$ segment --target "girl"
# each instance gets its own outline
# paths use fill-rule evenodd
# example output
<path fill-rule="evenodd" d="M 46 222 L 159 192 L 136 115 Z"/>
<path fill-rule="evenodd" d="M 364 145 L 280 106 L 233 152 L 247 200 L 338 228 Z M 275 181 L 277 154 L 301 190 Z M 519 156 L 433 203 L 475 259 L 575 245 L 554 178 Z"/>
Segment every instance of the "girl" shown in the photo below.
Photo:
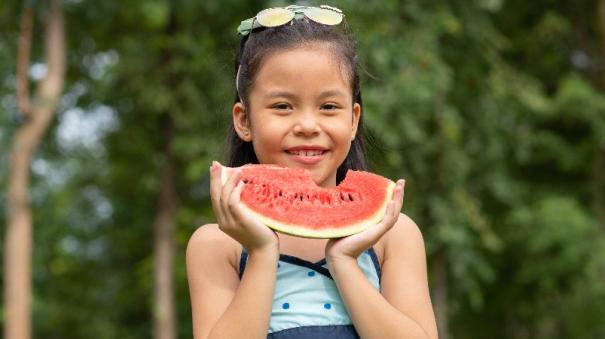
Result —
<path fill-rule="evenodd" d="M 236 170 L 222 187 L 220 165 L 214 162 L 210 169 L 212 205 L 219 223 L 201 226 L 190 239 L 187 250 L 187 267 L 192 305 L 194 335 L 200 338 L 438 338 L 428 288 L 424 244 L 420 231 L 412 220 L 399 212 L 402 206 L 404 181 L 399 180 L 385 217 L 380 223 L 361 233 L 340 239 L 305 239 L 274 232 L 241 210 L 239 198 L 243 185 Z M 248 163 L 263 163 L 308 169 L 318 186 L 332 187 L 342 180 L 347 169 L 364 169 L 362 105 L 354 41 L 339 27 L 344 16 L 340 10 L 326 6 L 316 7 L 290 6 L 262 11 L 253 18 L 243 21 L 238 31 L 243 35 L 235 61 L 237 97 L 232 109 L 229 166 L 236 167 Z"/>

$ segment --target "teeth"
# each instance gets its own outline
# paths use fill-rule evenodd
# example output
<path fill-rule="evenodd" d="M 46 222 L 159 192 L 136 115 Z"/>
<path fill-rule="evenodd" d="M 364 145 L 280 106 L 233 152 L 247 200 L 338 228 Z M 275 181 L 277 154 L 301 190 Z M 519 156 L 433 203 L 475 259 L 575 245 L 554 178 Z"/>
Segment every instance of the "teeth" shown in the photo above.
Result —
<path fill-rule="evenodd" d="M 302 156 L 317 156 L 322 154 L 324 152 L 320 150 L 310 150 L 306 151 L 304 150 L 300 150 L 298 151 L 289 151 L 290 154 Z"/>

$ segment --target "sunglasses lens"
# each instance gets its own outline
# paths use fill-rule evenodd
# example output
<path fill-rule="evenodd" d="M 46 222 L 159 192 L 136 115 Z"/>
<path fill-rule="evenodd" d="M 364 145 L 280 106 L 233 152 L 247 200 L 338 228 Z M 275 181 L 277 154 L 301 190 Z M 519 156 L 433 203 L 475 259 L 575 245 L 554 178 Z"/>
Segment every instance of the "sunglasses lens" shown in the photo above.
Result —
<path fill-rule="evenodd" d="M 286 24 L 294 18 L 295 13 L 291 11 L 284 8 L 270 8 L 262 11 L 257 14 L 256 19 L 258 23 L 265 27 L 274 27 Z"/>
<path fill-rule="evenodd" d="M 312 7 L 305 10 L 305 15 L 310 19 L 318 23 L 329 25 L 337 25 L 341 23 L 343 19 L 343 15 L 333 10 L 314 7 Z"/>

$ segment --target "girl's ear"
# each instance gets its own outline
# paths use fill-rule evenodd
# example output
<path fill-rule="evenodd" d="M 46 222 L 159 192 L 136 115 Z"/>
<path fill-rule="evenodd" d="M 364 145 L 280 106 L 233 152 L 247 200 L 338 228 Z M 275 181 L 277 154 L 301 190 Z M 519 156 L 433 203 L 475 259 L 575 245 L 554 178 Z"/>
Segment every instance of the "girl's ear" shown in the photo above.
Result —
<path fill-rule="evenodd" d="M 352 113 L 352 129 L 351 140 L 352 142 L 355 138 L 357 131 L 360 118 L 362 112 L 361 111 L 361 107 L 359 103 L 354 103 Z"/>
<path fill-rule="evenodd" d="M 252 139 L 252 134 L 250 128 L 250 123 L 249 116 L 244 105 L 240 101 L 234 104 L 232 111 L 232 115 L 234 127 L 236 132 L 241 139 L 249 143 Z"/>

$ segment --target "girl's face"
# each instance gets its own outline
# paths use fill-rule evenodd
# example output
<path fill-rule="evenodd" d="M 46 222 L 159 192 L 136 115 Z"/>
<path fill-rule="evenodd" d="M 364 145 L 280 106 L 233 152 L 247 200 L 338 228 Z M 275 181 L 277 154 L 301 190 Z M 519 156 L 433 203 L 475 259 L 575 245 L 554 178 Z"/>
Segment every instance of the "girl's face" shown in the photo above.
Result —
<path fill-rule="evenodd" d="M 276 164 L 289 167 L 304 168 L 310 170 L 313 180 L 320 186 L 328 187 L 336 185 L 336 170 L 348 154 L 351 143 L 355 136 L 361 111 L 360 105 L 353 102 L 351 87 L 346 75 L 344 66 L 329 50 L 329 45 L 318 44 L 272 53 L 265 58 L 254 80 L 254 84 L 249 93 L 249 107 L 245 107 L 240 103 L 236 103 L 233 108 L 234 125 L 238 134 L 243 140 L 252 142 L 259 163 Z"/>

